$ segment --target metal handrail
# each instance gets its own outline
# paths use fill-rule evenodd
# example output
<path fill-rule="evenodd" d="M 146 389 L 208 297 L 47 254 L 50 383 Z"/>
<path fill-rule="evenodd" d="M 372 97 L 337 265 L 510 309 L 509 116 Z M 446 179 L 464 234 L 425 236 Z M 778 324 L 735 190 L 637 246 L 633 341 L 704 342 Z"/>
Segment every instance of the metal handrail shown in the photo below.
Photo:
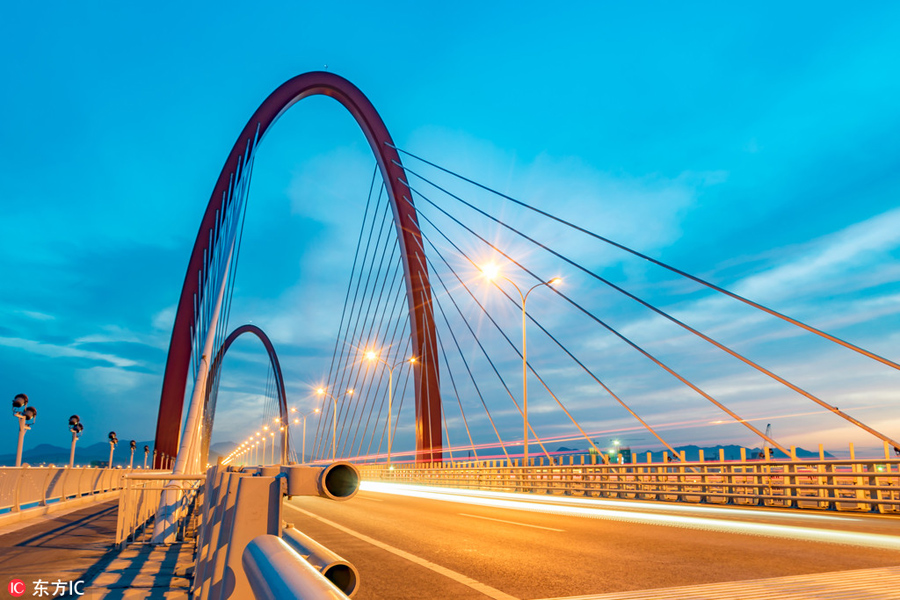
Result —
<path fill-rule="evenodd" d="M 610 498 L 806 509 L 877 512 L 884 514 L 900 514 L 900 459 L 887 459 L 774 460 L 657 463 L 591 464 L 512 466 L 506 461 L 474 461 L 439 463 L 428 465 L 395 465 L 389 469 L 382 465 L 360 465 L 363 479 L 473 489 L 575 495 Z"/>
<path fill-rule="evenodd" d="M 247 545 L 242 554 L 241 561 L 254 596 L 258 600 L 343 600 L 348 597 L 287 544 L 283 539 L 273 535 L 262 535 L 255 538 Z"/>

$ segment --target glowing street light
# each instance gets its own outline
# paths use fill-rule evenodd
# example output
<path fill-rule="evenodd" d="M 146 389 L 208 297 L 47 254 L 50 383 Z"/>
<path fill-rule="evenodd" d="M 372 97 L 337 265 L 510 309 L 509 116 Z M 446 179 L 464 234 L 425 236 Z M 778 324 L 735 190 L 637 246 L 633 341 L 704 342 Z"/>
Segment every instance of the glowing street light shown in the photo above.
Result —
<path fill-rule="evenodd" d="M 336 460 L 336 428 L 337 398 L 333 395 L 327 392 L 323 386 L 316 389 L 316 395 L 330 397 L 333 401 L 334 406 L 333 415 L 333 424 L 332 447 L 332 460 Z M 349 389 L 343 394 L 346 396 L 350 396 L 354 393 L 354 389 Z"/>
<path fill-rule="evenodd" d="M 524 293 L 515 282 L 502 274 L 499 267 L 492 263 L 479 267 L 485 278 L 500 289 L 499 279 L 503 279 L 512 284 L 520 296 L 522 317 L 522 352 L 523 386 L 523 466 L 527 466 L 528 460 L 528 428 L 529 430 L 527 407 L 527 346 L 526 323 L 526 301 L 531 292 L 539 287 L 546 286 L 551 287 L 560 285 L 563 281 L 559 276 L 547 281 L 536 284 Z"/>
<path fill-rule="evenodd" d="M 369 350 L 365 355 L 367 360 L 371 362 L 374 361 L 384 364 L 389 370 L 389 396 L 388 419 L 388 444 L 387 463 L 390 468 L 391 463 L 392 443 L 393 434 L 392 423 L 392 391 L 393 369 L 404 363 L 408 363 L 412 365 L 416 364 L 416 357 L 414 356 L 391 365 L 383 359 L 375 352 Z"/>

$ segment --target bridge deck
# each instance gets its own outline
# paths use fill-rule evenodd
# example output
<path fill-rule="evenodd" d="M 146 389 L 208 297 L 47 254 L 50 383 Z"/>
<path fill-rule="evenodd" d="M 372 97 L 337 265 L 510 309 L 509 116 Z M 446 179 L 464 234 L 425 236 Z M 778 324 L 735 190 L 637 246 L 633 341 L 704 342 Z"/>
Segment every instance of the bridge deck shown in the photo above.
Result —
<path fill-rule="evenodd" d="M 114 548 L 117 513 L 117 499 L 67 512 L 55 514 L 0 528 L 0 573 L 7 579 L 21 579 L 27 586 L 26 597 L 32 597 L 37 580 L 43 581 L 49 594 L 53 597 L 56 581 L 69 582 L 83 581 L 84 599 L 89 600 L 105 598 L 156 598 L 179 599 L 188 597 L 189 580 L 183 575 L 192 564 L 194 541 L 162 547 L 135 546 L 119 551 Z"/>

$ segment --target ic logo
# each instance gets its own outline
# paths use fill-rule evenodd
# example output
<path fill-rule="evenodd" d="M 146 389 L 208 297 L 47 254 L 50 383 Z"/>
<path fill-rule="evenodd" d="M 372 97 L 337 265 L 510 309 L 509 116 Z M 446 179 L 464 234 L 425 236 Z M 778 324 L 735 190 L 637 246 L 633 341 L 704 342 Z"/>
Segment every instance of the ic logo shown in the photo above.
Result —
<path fill-rule="evenodd" d="M 8 589 L 9 594 L 14 597 L 19 597 L 23 596 L 26 590 L 26 586 L 24 581 L 18 579 L 14 579 L 9 582 Z"/>

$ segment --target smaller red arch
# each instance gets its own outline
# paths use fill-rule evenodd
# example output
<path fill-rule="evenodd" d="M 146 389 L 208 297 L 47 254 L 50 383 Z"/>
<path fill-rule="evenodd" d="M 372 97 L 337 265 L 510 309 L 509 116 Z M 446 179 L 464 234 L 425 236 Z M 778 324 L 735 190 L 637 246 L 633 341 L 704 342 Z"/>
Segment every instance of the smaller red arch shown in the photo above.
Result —
<path fill-rule="evenodd" d="M 280 364 L 272 342 L 261 328 L 251 324 L 245 324 L 232 331 L 225 340 L 216 355 L 211 365 L 204 402 L 204 412 L 205 418 L 202 446 L 201 464 L 206 464 L 214 417 L 215 407 L 208 412 L 210 396 L 213 390 L 218 384 L 219 371 L 226 352 L 237 338 L 246 333 L 250 333 L 254 335 L 261 341 L 267 352 L 274 375 L 276 392 L 279 405 L 280 420 L 284 427 L 281 436 L 282 447 L 281 464 L 287 464 L 289 455 L 289 417 L 287 407 L 285 387 Z"/>

